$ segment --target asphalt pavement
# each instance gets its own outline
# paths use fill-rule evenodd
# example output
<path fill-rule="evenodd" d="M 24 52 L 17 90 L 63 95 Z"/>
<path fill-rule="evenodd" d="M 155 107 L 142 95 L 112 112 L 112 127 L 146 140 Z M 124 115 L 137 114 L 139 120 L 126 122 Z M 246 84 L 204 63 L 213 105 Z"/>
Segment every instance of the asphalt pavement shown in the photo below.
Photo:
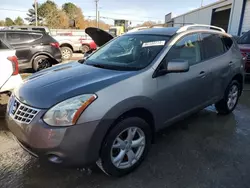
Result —
<path fill-rule="evenodd" d="M 6 128 L 4 117 L 0 118 L 0 187 L 3 188 L 91 188 L 246 188 L 250 187 L 250 126 L 250 85 L 247 85 L 238 105 L 234 112 L 230 115 L 226 116 L 217 115 L 213 105 L 204 110 L 172 126 L 157 134 L 156 143 L 152 145 L 149 155 L 142 165 L 134 172 L 122 178 L 116 178 L 108 177 L 95 166 L 88 169 L 81 168 L 75 169 L 65 168 L 47 164 L 40 164 L 38 159 L 32 157 L 20 148 L 20 147 L 14 140 L 12 135 Z M 3 116 L 6 107 L 2 105 L 0 115 Z M 2 103 L 6 103 L 7 98 L 3 98 Z"/>

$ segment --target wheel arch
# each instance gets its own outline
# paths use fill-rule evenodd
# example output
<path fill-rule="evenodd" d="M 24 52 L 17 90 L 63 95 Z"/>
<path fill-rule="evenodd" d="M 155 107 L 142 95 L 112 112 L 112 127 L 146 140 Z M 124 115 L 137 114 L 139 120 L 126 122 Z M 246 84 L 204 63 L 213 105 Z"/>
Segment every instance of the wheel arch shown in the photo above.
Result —
<path fill-rule="evenodd" d="M 33 67 L 34 63 L 34 59 L 39 56 L 43 55 L 48 57 L 52 60 L 54 60 L 53 56 L 50 54 L 46 52 L 39 52 L 35 54 L 34 54 L 30 62 L 31 62 L 31 67 Z"/>
<path fill-rule="evenodd" d="M 68 47 L 73 51 L 74 51 L 73 46 L 71 44 L 67 43 L 62 43 L 61 45 L 60 43 L 60 48 L 64 47 Z"/>
<path fill-rule="evenodd" d="M 152 137 L 156 130 L 155 125 L 155 119 L 153 115 L 150 110 L 147 109 L 143 107 L 136 107 L 138 108 L 133 108 L 124 112 L 115 119 L 107 131 L 105 135 L 105 138 L 108 134 L 116 124 L 126 118 L 131 117 L 138 117 L 146 121 L 149 125 L 152 132 Z"/>
<path fill-rule="evenodd" d="M 242 94 L 244 82 L 244 76 L 243 75 L 239 73 L 240 74 L 236 74 L 232 79 L 232 81 L 235 80 L 239 82 L 240 86 L 240 94 Z"/>

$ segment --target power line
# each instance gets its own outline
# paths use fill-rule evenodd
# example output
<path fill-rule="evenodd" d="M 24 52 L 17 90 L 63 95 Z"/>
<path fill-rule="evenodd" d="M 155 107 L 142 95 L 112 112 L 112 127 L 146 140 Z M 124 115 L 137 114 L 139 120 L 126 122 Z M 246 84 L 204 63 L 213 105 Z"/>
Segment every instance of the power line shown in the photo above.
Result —
<path fill-rule="evenodd" d="M 12 9 L 0 8 L 0 10 L 11 11 L 21 12 L 25 12 L 27 13 L 29 12 L 24 10 Z M 107 16 L 103 16 L 99 18 L 108 19 L 116 20 L 118 18 L 115 18 Z M 132 16 L 129 14 L 115 13 L 111 13 L 109 14 L 119 15 L 123 15 Z M 128 19 L 131 21 L 145 22 L 147 20 L 140 20 L 132 19 Z M 161 20 L 159 18 L 147 17 L 140 17 L 143 18 L 149 18 L 157 20 Z M 95 17 L 97 16 L 87 15 L 83 15 L 86 17 Z M 102 12 L 106 12 L 108 11 L 104 11 Z"/>
<path fill-rule="evenodd" d="M 25 10 L 27 11 L 23 10 L 12 9 L 0 8 L 0 10 L 12 11 L 21 12 L 29 12 L 27 10 Z"/>

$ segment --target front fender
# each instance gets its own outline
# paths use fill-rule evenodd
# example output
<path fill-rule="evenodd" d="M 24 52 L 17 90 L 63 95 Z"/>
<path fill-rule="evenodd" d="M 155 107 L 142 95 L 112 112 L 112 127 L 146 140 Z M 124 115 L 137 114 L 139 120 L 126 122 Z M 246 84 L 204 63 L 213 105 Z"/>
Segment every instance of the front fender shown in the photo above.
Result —
<path fill-rule="evenodd" d="M 137 108 L 143 108 L 147 110 L 153 115 L 154 119 L 156 119 L 157 114 L 153 113 L 155 112 L 153 100 L 147 97 L 141 96 L 136 96 L 138 97 L 134 97 L 128 98 L 118 103 L 114 106 L 106 113 L 102 119 L 106 119 L 115 120 L 123 114 L 125 114 L 124 113 Z"/>
<path fill-rule="evenodd" d="M 91 149 L 88 151 L 91 156 L 96 160 L 98 159 L 99 153 L 100 150 L 103 144 L 103 141 L 111 127 L 117 119 L 118 118 L 123 114 L 131 110 L 138 108 L 143 108 L 147 110 L 153 115 L 154 119 L 154 120 L 158 120 L 160 118 L 158 118 L 155 110 L 155 106 L 152 100 L 149 98 L 141 96 L 137 96 L 139 97 L 134 97 L 126 99 L 120 102 L 111 108 L 103 117 L 98 124 L 94 133 L 91 139 L 91 144 L 92 142 L 94 146 L 95 145 L 94 149 Z M 158 121 L 153 122 L 157 125 Z"/>

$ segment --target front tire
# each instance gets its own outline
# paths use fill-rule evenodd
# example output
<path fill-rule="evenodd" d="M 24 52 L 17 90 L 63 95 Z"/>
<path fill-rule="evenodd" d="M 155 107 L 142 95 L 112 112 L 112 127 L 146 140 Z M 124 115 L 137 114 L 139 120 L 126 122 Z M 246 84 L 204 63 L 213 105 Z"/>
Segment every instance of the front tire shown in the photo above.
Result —
<path fill-rule="evenodd" d="M 229 85 L 226 90 L 224 96 L 224 98 L 215 104 L 216 109 L 220 115 L 221 114 L 226 115 L 232 112 L 235 108 L 238 102 L 240 95 L 240 85 L 238 81 L 237 80 L 233 80 Z"/>
<path fill-rule="evenodd" d="M 105 139 L 100 154 L 100 158 L 97 162 L 97 164 L 100 168 L 105 173 L 109 175 L 119 177 L 127 174 L 133 171 L 139 166 L 146 156 L 149 150 L 151 144 L 151 140 L 152 136 L 150 127 L 148 123 L 142 119 L 137 117 L 129 117 L 117 123 L 114 127 L 108 134 Z"/>

